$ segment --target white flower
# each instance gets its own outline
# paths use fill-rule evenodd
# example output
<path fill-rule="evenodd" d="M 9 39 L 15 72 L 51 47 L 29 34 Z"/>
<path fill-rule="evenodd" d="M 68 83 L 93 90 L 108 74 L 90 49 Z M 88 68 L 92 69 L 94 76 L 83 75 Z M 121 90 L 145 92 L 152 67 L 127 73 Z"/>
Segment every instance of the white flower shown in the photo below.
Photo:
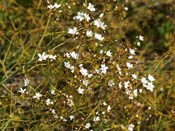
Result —
<path fill-rule="evenodd" d="M 132 78 L 136 80 L 137 79 L 137 75 L 135 74 L 131 74 Z"/>
<path fill-rule="evenodd" d="M 19 93 L 24 94 L 26 91 L 26 89 L 20 88 L 21 89 L 17 92 L 21 92 Z"/>
<path fill-rule="evenodd" d="M 39 61 L 43 61 L 44 60 L 45 61 L 48 57 L 48 56 L 44 51 L 41 55 L 39 52 L 38 56 L 39 58 L 38 59 Z"/>
<path fill-rule="evenodd" d="M 94 19 L 94 25 L 98 28 L 102 28 L 100 29 L 106 30 L 104 29 L 108 26 L 104 24 L 105 23 L 100 20 L 101 19 L 96 19 L 95 21 Z"/>
<path fill-rule="evenodd" d="M 106 53 L 107 56 L 110 57 L 112 56 L 112 53 L 109 49 Z"/>
<path fill-rule="evenodd" d="M 144 41 L 144 37 L 140 35 L 138 37 L 140 41 Z"/>
<path fill-rule="evenodd" d="M 133 92 L 133 94 L 136 98 L 138 94 L 138 90 L 136 88 Z"/>
<path fill-rule="evenodd" d="M 128 11 L 128 7 L 124 7 L 124 10 Z"/>
<path fill-rule="evenodd" d="M 93 36 L 93 32 L 90 30 L 86 31 L 87 38 L 88 37 L 92 37 Z"/>
<path fill-rule="evenodd" d="M 55 109 L 50 109 L 52 113 L 52 114 L 56 114 Z"/>
<path fill-rule="evenodd" d="M 69 69 L 70 69 L 73 74 L 74 72 L 74 66 L 73 66 L 68 62 L 64 62 L 64 66 Z"/>
<path fill-rule="evenodd" d="M 78 93 L 81 94 L 85 93 L 84 92 L 84 89 L 80 87 L 78 89 Z"/>
<path fill-rule="evenodd" d="M 83 85 L 87 87 L 88 86 L 89 82 L 88 80 L 83 80 Z"/>
<path fill-rule="evenodd" d="M 67 100 L 67 104 L 70 108 L 71 107 L 75 104 L 74 103 L 72 99 L 72 98 L 68 98 Z"/>
<path fill-rule="evenodd" d="M 103 105 L 104 106 L 108 105 L 107 104 L 104 100 Z"/>
<path fill-rule="evenodd" d="M 100 67 L 101 74 L 106 74 L 108 68 L 105 64 L 101 64 L 101 69 Z"/>
<path fill-rule="evenodd" d="M 85 78 L 88 74 L 88 70 L 82 67 L 80 67 L 80 72 Z"/>
<path fill-rule="evenodd" d="M 91 127 L 91 123 L 86 123 L 85 128 L 88 129 Z"/>
<path fill-rule="evenodd" d="M 52 100 L 48 98 L 46 101 L 46 105 L 51 105 L 52 104 L 53 106 L 53 101 L 50 101 Z"/>
<path fill-rule="evenodd" d="M 151 91 L 152 92 L 154 88 L 154 84 L 151 82 L 153 81 L 149 82 L 144 76 L 141 80 L 141 82 L 146 89 Z M 154 80 L 152 78 L 149 79 Z"/>
<path fill-rule="evenodd" d="M 68 29 L 68 33 L 73 35 L 77 35 L 78 33 L 77 27 L 72 27 L 74 28 L 70 28 Z"/>
<path fill-rule="evenodd" d="M 131 55 L 127 58 L 129 59 L 133 59 L 133 56 Z"/>
<path fill-rule="evenodd" d="M 51 92 L 52 95 L 55 95 L 55 90 L 52 89 Z"/>
<path fill-rule="evenodd" d="M 130 48 L 129 47 L 129 51 L 131 55 L 135 55 L 135 50 Z"/>
<path fill-rule="evenodd" d="M 71 51 L 73 52 L 70 52 L 70 56 L 74 59 L 78 59 L 78 55 L 79 57 L 78 53 L 75 52 L 75 51 Z"/>
<path fill-rule="evenodd" d="M 140 47 L 140 41 L 139 41 L 136 43 L 138 47 L 139 45 Z"/>
<path fill-rule="evenodd" d="M 90 18 L 89 14 L 84 13 L 84 19 L 88 22 L 89 22 L 91 18 Z"/>
<path fill-rule="evenodd" d="M 121 71 L 121 69 L 119 65 L 117 63 L 116 67 L 118 71 Z"/>
<path fill-rule="evenodd" d="M 129 69 L 133 68 L 133 64 L 132 64 L 128 62 L 126 62 L 126 65 L 128 69 Z"/>
<path fill-rule="evenodd" d="M 98 16 L 101 18 L 105 15 L 102 13 Z"/>
<path fill-rule="evenodd" d="M 59 4 L 55 3 L 54 5 L 50 4 L 47 6 L 50 10 L 54 9 L 54 8 L 58 9 L 57 8 L 61 7 L 61 4 Z"/>
<path fill-rule="evenodd" d="M 148 82 L 149 81 L 145 79 L 147 78 L 143 77 L 142 78 L 141 80 L 142 84 L 147 84 Z"/>
<path fill-rule="evenodd" d="M 101 41 L 105 39 L 104 38 L 101 34 L 95 33 L 95 37 L 94 35 L 95 39 L 96 39 Z"/>
<path fill-rule="evenodd" d="M 134 124 L 130 124 L 128 127 L 128 129 L 129 131 L 133 131 L 135 126 Z"/>
<path fill-rule="evenodd" d="M 129 86 L 130 82 L 129 81 L 125 81 L 124 84 L 125 89 L 127 89 Z"/>
<path fill-rule="evenodd" d="M 88 9 L 93 12 L 96 10 L 94 6 L 95 5 L 93 5 L 90 3 L 89 2 L 87 9 Z"/>
<path fill-rule="evenodd" d="M 28 86 L 29 84 L 29 79 L 27 78 L 25 79 L 24 80 L 24 86 Z"/>
<path fill-rule="evenodd" d="M 122 82 L 119 82 L 118 86 L 120 90 L 122 87 Z"/>
<path fill-rule="evenodd" d="M 100 117 L 98 116 L 96 117 L 94 117 L 93 121 L 96 121 L 94 122 L 100 121 Z"/>
<path fill-rule="evenodd" d="M 149 82 L 146 86 L 146 88 L 152 92 L 154 88 L 154 86 L 152 82 Z"/>
<path fill-rule="evenodd" d="M 62 7 L 61 6 L 61 4 L 59 4 L 55 3 L 54 6 L 56 8 Z"/>
<path fill-rule="evenodd" d="M 111 107 L 110 104 L 107 108 L 107 112 L 110 112 L 111 111 Z"/>
<path fill-rule="evenodd" d="M 36 95 L 32 97 L 39 100 L 40 98 L 41 96 L 42 98 L 42 94 L 41 94 L 38 92 L 34 94 Z"/>
<path fill-rule="evenodd" d="M 55 55 L 48 55 L 48 58 L 52 60 L 51 61 L 56 59 L 57 56 Z"/>
<path fill-rule="evenodd" d="M 89 14 L 81 12 L 78 12 L 76 17 L 75 15 L 73 18 L 75 20 L 79 20 L 80 22 L 84 20 L 87 20 L 85 21 L 89 22 L 91 18 L 90 18 Z"/>
<path fill-rule="evenodd" d="M 156 80 L 155 79 L 152 75 L 149 74 L 148 76 L 148 80 L 152 82 Z"/>
<path fill-rule="evenodd" d="M 109 80 L 108 82 L 108 86 L 111 87 L 115 85 L 114 81 L 113 80 Z"/>
<path fill-rule="evenodd" d="M 69 117 L 71 121 L 75 118 L 74 117 L 73 115 L 69 115 L 71 116 Z"/>

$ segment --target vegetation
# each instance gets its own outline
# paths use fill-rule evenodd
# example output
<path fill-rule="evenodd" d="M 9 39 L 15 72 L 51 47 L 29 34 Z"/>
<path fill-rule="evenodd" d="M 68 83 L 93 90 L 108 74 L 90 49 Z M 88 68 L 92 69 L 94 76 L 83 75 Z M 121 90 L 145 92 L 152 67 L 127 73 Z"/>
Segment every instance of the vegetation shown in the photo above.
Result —
<path fill-rule="evenodd" d="M 88 0 L 27 0 L 1 0 L 0 3 L 0 111 L 0 130 L 5 131 L 107 131 L 173 131 L 175 128 L 175 39 L 175 4 L 174 0 L 113 0 L 100 0 L 96 1 Z"/>

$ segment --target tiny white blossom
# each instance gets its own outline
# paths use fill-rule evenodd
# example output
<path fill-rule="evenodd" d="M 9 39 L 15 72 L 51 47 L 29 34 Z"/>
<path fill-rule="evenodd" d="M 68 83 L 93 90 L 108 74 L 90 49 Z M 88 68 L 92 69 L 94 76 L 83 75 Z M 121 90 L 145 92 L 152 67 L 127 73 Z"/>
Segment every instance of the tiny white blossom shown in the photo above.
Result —
<path fill-rule="evenodd" d="M 101 64 L 101 69 L 100 67 L 101 74 L 106 74 L 108 68 L 105 64 Z"/>
<path fill-rule="evenodd" d="M 56 8 L 62 7 L 61 6 L 61 4 L 59 4 L 55 3 L 54 6 Z"/>
<path fill-rule="evenodd" d="M 51 61 L 56 59 L 57 56 L 55 55 L 48 55 L 48 57 Z"/>
<path fill-rule="evenodd" d="M 111 107 L 110 104 L 107 108 L 107 112 L 110 112 L 111 111 Z"/>
<path fill-rule="evenodd" d="M 78 53 L 75 52 L 75 51 L 71 51 L 73 52 L 70 52 L 70 56 L 74 59 L 78 59 L 78 55 L 79 57 Z"/>
<path fill-rule="evenodd" d="M 90 30 L 86 31 L 87 38 L 88 37 L 92 37 L 93 36 L 93 32 Z"/>
<path fill-rule="evenodd" d="M 29 80 L 30 79 L 26 78 L 24 80 L 24 86 L 28 86 L 29 84 Z"/>
<path fill-rule="evenodd" d="M 38 92 L 34 94 L 36 95 L 33 96 L 34 99 L 38 99 L 39 101 L 40 97 L 43 97 L 41 96 L 43 95 Z"/>
<path fill-rule="evenodd" d="M 108 104 L 105 102 L 103 102 L 103 106 L 106 106 Z"/>
<path fill-rule="evenodd" d="M 121 69 L 119 65 L 117 63 L 116 67 L 118 71 L 121 71 Z"/>
<path fill-rule="evenodd" d="M 106 53 L 107 56 L 110 57 L 112 56 L 112 53 L 109 49 Z"/>
<path fill-rule="evenodd" d="M 152 92 L 154 88 L 154 86 L 152 82 L 149 82 L 146 87 L 146 88 Z"/>
<path fill-rule="evenodd" d="M 140 35 L 138 37 L 140 41 L 144 41 L 144 37 Z"/>
<path fill-rule="evenodd" d="M 136 44 L 138 45 L 136 46 L 141 46 L 139 45 L 141 44 L 139 40 Z"/>
<path fill-rule="evenodd" d="M 109 80 L 108 82 L 108 86 L 111 87 L 115 85 L 114 81 L 113 80 Z"/>
<path fill-rule="evenodd" d="M 100 117 L 98 116 L 96 117 L 94 117 L 93 121 L 96 121 L 94 122 L 100 121 Z"/>
<path fill-rule="evenodd" d="M 125 89 L 127 89 L 129 86 L 130 82 L 129 81 L 125 81 L 124 84 Z"/>
<path fill-rule="evenodd" d="M 145 77 L 142 77 L 141 81 L 143 84 L 147 84 L 148 83 L 148 79 L 147 81 Z"/>
<path fill-rule="evenodd" d="M 45 61 L 48 57 L 48 56 L 44 51 L 41 55 L 39 52 L 38 56 L 39 58 L 38 59 L 39 61 L 43 61 L 44 60 Z"/>
<path fill-rule="evenodd" d="M 83 85 L 87 87 L 88 86 L 89 82 L 88 80 L 83 80 Z"/>
<path fill-rule="evenodd" d="M 120 90 L 122 87 L 122 82 L 119 82 L 118 86 Z"/>
<path fill-rule="evenodd" d="M 105 39 L 104 38 L 101 34 L 95 33 L 95 37 L 94 35 L 95 39 L 96 39 L 101 41 Z"/>
<path fill-rule="evenodd" d="M 78 89 L 78 93 L 81 94 L 85 93 L 84 92 L 84 89 L 80 87 Z"/>
<path fill-rule="evenodd" d="M 131 74 L 132 78 L 136 80 L 137 79 L 137 75 L 135 74 Z"/>
<path fill-rule="evenodd" d="M 133 56 L 131 55 L 127 58 L 129 59 L 133 59 Z"/>
<path fill-rule="evenodd" d="M 86 123 L 85 128 L 88 129 L 91 127 L 91 123 Z"/>
<path fill-rule="evenodd" d="M 74 72 L 74 66 L 73 66 L 68 62 L 64 62 L 64 66 L 69 69 L 70 69 L 73 74 Z"/>
<path fill-rule="evenodd" d="M 128 7 L 124 7 L 124 10 L 128 11 Z"/>
<path fill-rule="evenodd" d="M 133 131 L 135 126 L 134 124 L 130 124 L 128 127 L 128 131 Z"/>
<path fill-rule="evenodd" d="M 138 90 L 136 88 L 133 92 L 133 94 L 136 98 L 138 94 Z"/>
<path fill-rule="evenodd" d="M 96 19 L 95 21 L 94 19 L 94 25 L 98 28 L 102 28 L 100 29 L 106 30 L 104 29 L 108 26 L 104 24 L 105 23 L 100 20 L 101 19 Z"/>
<path fill-rule="evenodd" d="M 20 88 L 21 89 L 17 92 L 21 92 L 19 93 L 24 94 L 26 91 L 26 89 Z"/>
<path fill-rule="evenodd" d="M 53 105 L 53 101 L 50 101 L 52 100 L 48 98 L 46 101 L 46 105 Z"/>
<path fill-rule="evenodd" d="M 89 3 L 87 9 L 93 12 L 96 11 L 95 7 L 93 7 L 95 6 L 91 4 L 91 3 Z"/>
<path fill-rule="evenodd" d="M 55 95 L 55 90 L 52 89 L 51 92 L 52 95 Z"/>
<path fill-rule="evenodd" d="M 68 98 L 67 101 L 67 105 L 70 107 L 74 106 L 74 103 L 72 99 L 70 98 Z"/>
<path fill-rule="evenodd" d="M 71 116 L 69 117 L 71 121 L 75 118 L 73 115 L 69 115 Z"/>
<path fill-rule="evenodd" d="M 87 20 L 85 21 L 89 22 L 91 18 L 90 18 L 89 14 L 81 12 L 78 12 L 76 17 L 75 15 L 73 18 L 75 20 L 79 20 L 80 22 L 84 20 Z"/>
<path fill-rule="evenodd" d="M 53 8 L 59 9 L 57 8 L 61 7 L 61 4 L 59 4 L 55 3 L 54 5 L 50 4 L 47 6 L 50 10 L 55 9 Z"/>
<path fill-rule="evenodd" d="M 152 75 L 149 74 L 148 76 L 148 80 L 152 82 L 156 80 L 155 79 Z"/>
<path fill-rule="evenodd" d="M 126 62 L 126 65 L 128 69 L 129 69 L 133 68 L 133 64 L 132 64 L 128 62 Z"/>
<path fill-rule="evenodd" d="M 80 72 L 85 78 L 88 74 L 88 70 L 82 67 L 80 68 Z"/>
<path fill-rule="evenodd" d="M 52 114 L 56 114 L 56 113 L 55 109 L 50 109 Z"/>
<path fill-rule="evenodd" d="M 78 30 L 77 27 L 72 27 L 74 28 L 69 28 L 68 31 L 69 34 L 76 35 L 78 34 Z"/>
<path fill-rule="evenodd" d="M 101 18 L 105 15 L 102 13 L 98 16 Z"/>
<path fill-rule="evenodd" d="M 131 55 L 135 55 L 135 50 L 130 48 L 129 47 L 129 51 Z"/>

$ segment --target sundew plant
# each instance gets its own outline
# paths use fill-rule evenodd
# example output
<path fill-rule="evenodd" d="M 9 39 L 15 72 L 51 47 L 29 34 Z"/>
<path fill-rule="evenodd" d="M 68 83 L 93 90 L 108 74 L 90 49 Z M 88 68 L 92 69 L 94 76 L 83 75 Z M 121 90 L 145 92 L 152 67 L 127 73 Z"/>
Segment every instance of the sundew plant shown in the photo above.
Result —
<path fill-rule="evenodd" d="M 32 4 L 35 5 L 33 15 L 29 14 L 30 6 L 20 8 L 28 8 L 26 12 L 30 15 L 26 19 L 27 21 L 22 25 L 15 25 L 12 20 L 14 33 L 9 40 L 10 33 L 8 33 L 2 42 L 8 41 L 8 46 L 0 48 L 5 50 L 1 56 L 1 70 L 0 107 L 0 129 L 3 131 L 63 131 L 166 131 L 173 131 L 175 128 L 175 108 L 173 103 L 169 103 L 169 107 L 161 108 L 161 101 L 169 97 L 174 100 L 173 92 L 170 88 L 173 88 L 173 82 L 167 83 L 168 87 L 164 88 L 161 84 L 162 78 L 159 68 L 164 69 L 163 61 L 171 56 L 171 52 L 163 57 L 154 55 L 148 62 L 148 57 L 145 57 L 143 49 L 149 40 L 143 31 L 134 25 L 132 30 L 137 29 L 134 33 L 127 31 L 133 27 L 127 23 L 131 17 L 130 10 L 133 10 L 134 3 L 128 1 L 110 0 L 101 0 L 97 1 L 87 0 L 61 0 L 53 1 L 49 0 L 43 1 L 41 0 L 38 4 L 35 0 Z M 19 9 L 20 2 L 8 2 L 15 5 L 15 10 Z M 168 93 L 161 93 L 169 87 Z M 167 79 L 170 76 L 166 75 Z M 5 8 L 5 2 L 3 7 Z"/>

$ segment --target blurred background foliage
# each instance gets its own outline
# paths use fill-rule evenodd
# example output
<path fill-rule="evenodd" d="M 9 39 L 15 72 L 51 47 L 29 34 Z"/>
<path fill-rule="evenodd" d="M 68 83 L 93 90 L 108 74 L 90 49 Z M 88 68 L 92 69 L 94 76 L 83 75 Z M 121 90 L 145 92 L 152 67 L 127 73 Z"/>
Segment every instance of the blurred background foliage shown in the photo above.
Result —
<path fill-rule="evenodd" d="M 117 0 L 117 3 L 122 3 L 123 7 L 128 7 L 128 11 L 121 12 L 124 14 L 122 26 L 124 33 L 120 39 L 129 41 L 132 45 L 136 44 L 136 36 L 140 35 L 144 35 L 144 42 L 141 42 L 140 50 L 141 51 L 137 53 L 142 57 L 141 63 L 144 62 L 146 63 L 145 68 L 146 71 L 152 71 L 154 72 L 158 82 L 156 86 L 160 89 L 156 92 L 157 98 L 158 111 L 154 117 L 158 120 L 157 128 L 156 126 L 157 131 L 173 131 L 175 128 L 175 113 L 170 113 L 171 111 L 175 111 L 175 68 L 175 29 L 174 31 L 175 23 L 175 0 Z M 42 0 L 0 0 L 0 69 L 0 86 L 7 82 L 11 82 L 18 79 L 13 77 L 13 80 L 9 79 L 13 76 L 20 76 L 20 74 L 25 72 L 18 67 L 24 66 L 26 67 L 32 65 L 35 50 L 40 50 L 49 46 L 54 46 L 52 45 L 47 45 L 42 47 L 38 44 L 46 27 L 47 21 L 51 12 L 48 12 L 46 6 L 47 6 L 46 1 Z M 113 0 L 100 0 L 101 3 L 108 1 L 111 6 L 115 6 L 118 11 L 121 7 L 116 4 Z M 50 35 L 42 41 L 47 44 L 52 39 L 53 35 Z M 114 29 L 117 24 L 117 21 L 112 21 L 114 24 Z M 71 2 L 74 0 L 64 0 L 64 2 Z M 51 31 L 55 29 L 50 28 Z M 61 16 L 66 18 L 66 13 L 65 16 Z M 3 88 L 2 87 L 0 90 L 1 92 Z M 5 96 L 1 95 L 0 98 Z M 90 2 L 96 2 L 91 0 Z M 5 101 L 9 101 L 6 98 Z M 150 126 L 148 129 L 152 129 Z M 114 17 L 113 15 L 110 17 Z M 109 11 L 110 13 L 110 6 Z"/>

